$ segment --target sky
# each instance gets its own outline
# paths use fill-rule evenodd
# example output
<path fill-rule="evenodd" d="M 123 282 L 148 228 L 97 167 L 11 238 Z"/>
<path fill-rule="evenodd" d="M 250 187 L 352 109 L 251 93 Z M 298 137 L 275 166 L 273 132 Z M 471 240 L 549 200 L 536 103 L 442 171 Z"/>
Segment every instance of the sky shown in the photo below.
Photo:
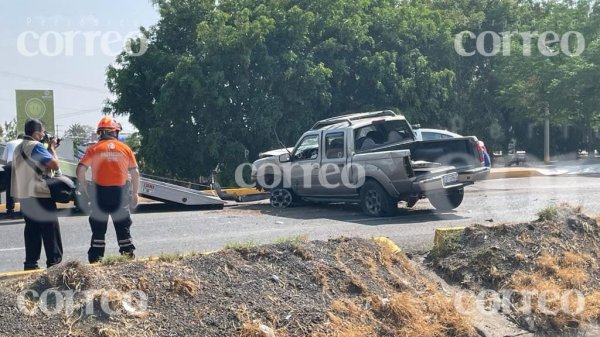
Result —
<path fill-rule="evenodd" d="M 105 73 L 108 66 L 115 61 L 116 56 L 122 49 L 127 35 L 139 32 L 139 26 L 150 27 L 158 22 L 159 14 L 149 0 L 129 0 L 125 1 L 109 0 L 96 1 L 56 0 L 0 0 L 0 123 L 14 119 L 16 115 L 15 89 L 54 90 L 55 123 L 58 128 L 59 137 L 73 123 L 95 126 L 100 118 L 104 100 L 111 97 L 106 85 Z M 125 132 L 131 132 L 135 130 L 133 126 L 127 122 L 127 117 L 120 117 Z"/>

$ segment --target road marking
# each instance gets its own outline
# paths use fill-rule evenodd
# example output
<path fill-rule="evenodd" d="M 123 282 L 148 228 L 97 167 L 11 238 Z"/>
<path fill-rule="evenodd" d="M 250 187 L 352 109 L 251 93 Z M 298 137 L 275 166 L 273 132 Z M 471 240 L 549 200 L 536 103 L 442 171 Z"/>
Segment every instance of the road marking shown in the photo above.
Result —
<path fill-rule="evenodd" d="M 14 248 L 0 249 L 0 252 L 10 251 L 23 250 L 25 249 L 25 247 L 22 247 L 18 248 Z"/>

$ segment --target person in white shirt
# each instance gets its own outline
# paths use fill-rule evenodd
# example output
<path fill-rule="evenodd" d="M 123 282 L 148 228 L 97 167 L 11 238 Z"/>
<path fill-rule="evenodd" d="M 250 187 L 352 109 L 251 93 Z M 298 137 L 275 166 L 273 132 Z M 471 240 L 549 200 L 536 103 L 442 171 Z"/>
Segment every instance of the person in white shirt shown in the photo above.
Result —
<path fill-rule="evenodd" d="M 6 164 L 4 168 L 5 174 L 4 174 L 6 190 L 6 215 L 10 215 L 14 214 L 15 203 L 14 199 L 11 195 L 11 179 L 12 163 L 15 149 L 18 145 L 22 143 L 24 135 L 23 134 L 19 134 L 16 140 L 9 141 L 6 145 L 3 154 L 2 159 Z"/>

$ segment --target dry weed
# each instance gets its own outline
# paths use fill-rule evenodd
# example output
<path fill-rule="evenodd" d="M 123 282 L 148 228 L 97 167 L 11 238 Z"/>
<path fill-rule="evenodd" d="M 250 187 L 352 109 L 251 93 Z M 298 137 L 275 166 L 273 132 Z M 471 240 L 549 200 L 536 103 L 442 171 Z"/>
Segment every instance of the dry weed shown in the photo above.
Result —
<path fill-rule="evenodd" d="M 561 268 L 556 272 L 556 276 L 565 284 L 562 285 L 568 288 L 574 288 L 580 290 L 582 290 L 584 286 L 588 281 L 589 277 L 585 270 L 579 268 L 571 267 L 569 268 Z"/>
<path fill-rule="evenodd" d="M 589 264 L 587 263 L 592 260 L 591 256 L 585 254 L 581 254 L 573 252 L 565 252 L 563 255 L 561 262 L 561 265 L 565 267 L 585 267 Z"/>
<path fill-rule="evenodd" d="M 181 277 L 174 277 L 172 284 L 172 289 L 177 293 L 186 295 L 190 297 L 195 297 L 198 292 L 198 285 L 194 280 Z"/>
<path fill-rule="evenodd" d="M 536 263 L 538 267 L 539 268 L 544 271 L 552 274 L 556 272 L 559 268 L 557 258 L 549 254 L 545 253 L 543 254 L 537 258 Z"/>
<path fill-rule="evenodd" d="M 121 336 L 118 330 L 113 329 L 108 327 L 96 327 L 96 332 L 99 337 L 119 337 Z"/>

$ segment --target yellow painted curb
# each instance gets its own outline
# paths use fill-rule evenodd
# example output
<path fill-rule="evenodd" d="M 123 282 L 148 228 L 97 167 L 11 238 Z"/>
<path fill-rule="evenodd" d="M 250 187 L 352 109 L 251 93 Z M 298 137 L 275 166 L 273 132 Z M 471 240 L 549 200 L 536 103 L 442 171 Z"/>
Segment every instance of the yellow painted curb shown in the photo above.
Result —
<path fill-rule="evenodd" d="M 24 271 L 10 272 L 4 272 L 0 273 L 0 280 L 5 280 L 27 276 L 32 274 L 39 273 L 45 271 L 45 269 L 39 269 L 35 270 Z"/>
<path fill-rule="evenodd" d="M 494 179 L 515 178 L 520 178 L 540 176 L 545 176 L 539 170 L 530 168 L 495 168 L 497 169 L 492 169 L 485 179 Z"/>
<path fill-rule="evenodd" d="M 395 254 L 401 253 L 402 251 L 400 247 L 396 245 L 396 243 L 387 237 L 374 237 L 372 240 L 382 245 L 387 247 Z"/>
<path fill-rule="evenodd" d="M 240 196 L 251 195 L 261 193 L 260 191 L 259 191 L 255 188 L 232 188 L 228 189 L 222 189 L 222 192 L 227 194 Z"/>
<path fill-rule="evenodd" d="M 20 211 L 20 203 L 16 202 L 15 205 L 14 211 L 16 212 Z M 6 210 L 6 205 L 4 204 L 0 204 L 0 212 L 5 212 Z"/>
<path fill-rule="evenodd" d="M 25 271 L 7 272 L 0 272 L 0 281 L 4 280 L 8 280 L 22 277 L 37 273 L 45 272 L 48 269 L 38 269 L 36 270 Z M 125 261 L 120 261 L 114 264 L 129 262 L 149 262 L 160 261 L 161 256 L 151 256 L 147 257 L 143 257 Z M 207 252 L 203 252 L 178 254 L 165 254 L 168 255 L 176 255 L 179 257 L 183 258 L 195 255 L 209 255 L 214 253 L 217 251 L 211 251 Z M 100 262 L 97 263 L 89 264 L 90 267 L 95 268 L 105 266 L 111 266 L 109 265 L 105 265 Z"/>
<path fill-rule="evenodd" d="M 465 228 L 466 227 L 451 227 L 449 228 L 436 228 L 434 238 L 434 250 L 439 249 L 445 247 L 448 239 L 454 236 L 461 235 Z"/>

